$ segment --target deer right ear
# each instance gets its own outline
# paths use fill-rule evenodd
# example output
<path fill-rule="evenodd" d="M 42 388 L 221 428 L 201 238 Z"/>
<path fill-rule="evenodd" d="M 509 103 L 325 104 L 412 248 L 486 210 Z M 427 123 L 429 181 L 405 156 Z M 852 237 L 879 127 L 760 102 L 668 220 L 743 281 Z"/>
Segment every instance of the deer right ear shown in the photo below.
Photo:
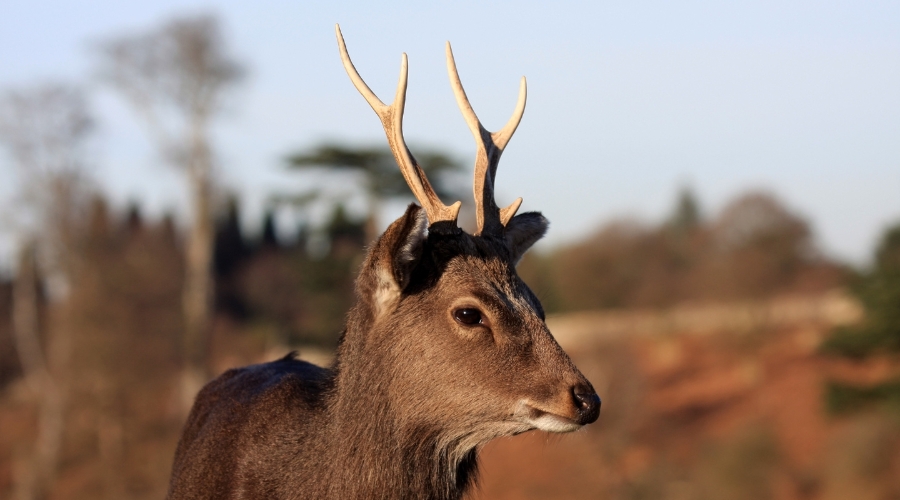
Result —
<path fill-rule="evenodd" d="M 411 203 L 404 215 L 391 224 L 370 250 L 365 268 L 370 282 L 368 289 L 376 316 L 389 311 L 395 307 L 403 291 L 409 283 L 413 271 L 421 256 L 427 233 L 428 220 L 425 211 L 417 205 Z"/>
<path fill-rule="evenodd" d="M 549 222 L 540 212 L 526 212 L 513 217 L 506 226 L 505 231 L 505 236 L 510 249 L 512 263 L 516 264 L 530 247 L 544 236 L 549 226 Z"/>

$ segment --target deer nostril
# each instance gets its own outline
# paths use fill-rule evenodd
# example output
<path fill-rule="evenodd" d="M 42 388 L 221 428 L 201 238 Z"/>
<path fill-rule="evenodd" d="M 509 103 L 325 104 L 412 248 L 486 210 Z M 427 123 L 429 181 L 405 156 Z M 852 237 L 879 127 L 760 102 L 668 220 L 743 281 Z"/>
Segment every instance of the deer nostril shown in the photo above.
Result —
<path fill-rule="evenodd" d="M 582 425 L 588 424 L 596 421 L 599 415 L 601 405 L 601 401 L 598 395 L 594 392 L 592 388 L 580 386 L 577 386 L 572 389 L 573 398 L 578 411 L 578 423 Z"/>

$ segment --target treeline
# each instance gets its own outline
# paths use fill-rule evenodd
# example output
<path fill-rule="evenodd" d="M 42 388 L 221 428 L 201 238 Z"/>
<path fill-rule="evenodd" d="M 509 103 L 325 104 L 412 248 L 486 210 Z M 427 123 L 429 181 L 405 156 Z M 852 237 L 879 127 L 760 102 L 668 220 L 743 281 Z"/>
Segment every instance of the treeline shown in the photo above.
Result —
<path fill-rule="evenodd" d="M 712 219 L 702 217 L 694 196 L 685 191 L 671 216 L 656 226 L 625 219 L 612 222 L 582 240 L 543 254 L 529 253 L 520 265 L 520 273 L 551 312 L 604 308 L 663 307 L 686 301 L 753 299 L 784 293 L 822 291 L 842 284 L 850 274 L 846 268 L 825 258 L 815 247 L 809 225 L 770 194 L 752 193 L 739 196 Z M 324 227 L 314 230 L 303 227 L 279 240 L 272 213 L 267 213 L 257 236 L 251 236 L 241 227 L 239 205 L 232 200 L 216 219 L 213 261 L 215 289 L 214 324 L 226 323 L 266 344 L 334 346 L 341 331 L 345 314 L 353 303 L 353 282 L 366 244 L 366 220 L 350 218 L 339 204 Z M 99 318 L 116 337 L 135 335 L 167 339 L 170 344 L 176 343 L 181 325 L 180 288 L 184 278 L 183 237 L 170 219 L 146 222 L 136 207 L 117 214 L 99 197 L 94 202 L 80 243 L 82 265 L 67 307 L 84 318 Z M 11 281 L 0 286 L 0 345 L 11 347 Z M 15 374 L 16 352 L 10 347 L 0 359 L 0 376 L 8 380 Z M 97 349 L 115 351 L 120 340 L 109 338 Z M 178 350 L 173 348 L 170 357 L 177 358 Z M 71 320 L 74 329 L 82 321 Z"/>
<path fill-rule="evenodd" d="M 683 191 L 670 216 L 662 223 L 654 225 L 628 219 L 614 220 L 581 240 L 548 253 L 527 255 L 520 267 L 520 272 L 551 312 L 606 308 L 643 307 L 663 307 L 687 301 L 756 299 L 784 293 L 820 291 L 840 285 L 849 274 L 845 267 L 828 259 L 817 249 L 809 224 L 771 194 L 754 192 L 741 195 L 729 203 L 714 218 L 704 218 L 691 191 Z"/>
<path fill-rule="evenodd" d="M 339 204 L 323 228 L 313 231 L 303 227 L 279 240 L 272 212 L 265 214 L 259 235 L 248 235 L 240 226 L 239 204 L 231 200 L 216 220 L 213 259 L 215 325 L 226 324 L 255 335 L 261 344 L 334 346 L 342 327 L 344 314 L 352 306 L 354 277 L 363 256 L 365 221 L 350 219 Z M 124 353 L 133 348 L 147 354 L 147 346 L 121 344 L 128 337 L 161 339 L 170 349 L 165 357 L 178 359 L 178 333 L 183 327 L 180 306 L 184 269 L 184 237 L 170 217 L 147 222 L 135 206 L 120 214 L 110 208 L 103 198 L 96 197 L 78 237 L 78 276 L 72 281 L 66 305 L 69 330 L 109 331 L 109 337 L 87 351 Z M 18 373 L 16 352 L 12 338 L 14 280 L 8 278 L 0 283 L 0 372 L 0 381 L 8 381 Z M 40 324 L 47 322 L 45 276 L 32 276 L 40 295 Z M 29 279 L 28 273 L 19 272 L 17 279 Z M 310 239 L 319 241 L 312 253 Z"/>
<path fill-rule="evenodd" d="M 846 267 L 831 261 L 816 250 L 809 225 L 770 194 L 752 193 L 739 196 L 711 220 L 701 216 L 695 196 L 685 191 L 671 216 L 656 226 L 625 219 L 612 222 L 582 240 L 543 254 L 530 252 L 519 266 L 520 273 L 551 312 L 604 308 L 663 307 L 686 301 L 753 299 L 784 293 L 821 291 L 843 284 L 850 274 Z M 232 200 L 222 211 L 216 222 L 213 264 L 216 321 L 236 325 L 269 343 L 288 345 L 309 344 L 333 347 L 342 329 L 343 318 L 353 301 L 353 280 L 363 255 L 366 238 L 366 220 L 350 218 L 339 204 L 325 226 L 314 231 L 304 227 L 279 240 L 272 213 L 266 214 L 258 236 L 249 236 L 240 224 L 239 205 Z M 156 222 L 144 221 L 137 207 L 118 215 L 100 197 L 94 201 L 82 245 L 84 265 L 69 307 L 88 316 L 116 318 L 126 323 L 112 329 L 120 334 L 142 328 L 175 341 L 180 325 L 179 300 L 184 271 L 182 236 L 169 218 Z M 0 290 L 1 345 L 10 345 L 12 286 L 7 282 Z M 14 350 L 5 348 L 0 374 L 10 377 Z M 135 317 L 127 321 L 120 317 L 131 314 Z M 154 324 L 166 317 L 166 325 Z"/>

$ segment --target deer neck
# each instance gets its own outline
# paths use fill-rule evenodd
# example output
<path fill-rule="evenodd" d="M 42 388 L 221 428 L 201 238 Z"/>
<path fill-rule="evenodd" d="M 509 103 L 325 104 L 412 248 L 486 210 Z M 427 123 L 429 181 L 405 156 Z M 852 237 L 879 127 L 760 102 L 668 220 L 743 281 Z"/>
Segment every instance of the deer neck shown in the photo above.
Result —
<path fill-rule="evenodd" d="M 334 469 L 331 497 L 340 498 L 396 498 L 459 499 L 475 480 L 477 465 L 475 446 L 463 448 L 454 433 L 443 427 L 440 421 L 425 421 L 414 416 L 417 412 L 407 412 L 392 400 L 392 388 L 388 361 L 381 356 L 377 345 L 351 337 L 356 333 L 349 329 L 338 351 L 333 399 L 329 409 L 329 430 L 334 444 L 329 451 Z"/>

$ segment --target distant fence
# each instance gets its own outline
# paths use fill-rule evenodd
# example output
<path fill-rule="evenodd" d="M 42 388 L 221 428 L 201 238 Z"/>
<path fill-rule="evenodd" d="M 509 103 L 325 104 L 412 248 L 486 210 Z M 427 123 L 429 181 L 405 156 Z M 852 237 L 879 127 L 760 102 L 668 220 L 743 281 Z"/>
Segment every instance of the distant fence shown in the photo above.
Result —
<path fill-rule="evenodd" d="M 811 323 L 829 327 L 850 324 L 858 321 L 864 316 L 861 304 L 842 290 L 834 290 L 823 294 L 779 297 L 770 300 L 727 303 L 685 304 L 662 310 L 627 310 L 589 311 L 550 316 L 547 321 L 550 330 L 564 348 L 588 345 L 596 341 L 612 339 L 623 336 L 673 334 L 709 334 L 729 332 L 744 333 Z"/>

